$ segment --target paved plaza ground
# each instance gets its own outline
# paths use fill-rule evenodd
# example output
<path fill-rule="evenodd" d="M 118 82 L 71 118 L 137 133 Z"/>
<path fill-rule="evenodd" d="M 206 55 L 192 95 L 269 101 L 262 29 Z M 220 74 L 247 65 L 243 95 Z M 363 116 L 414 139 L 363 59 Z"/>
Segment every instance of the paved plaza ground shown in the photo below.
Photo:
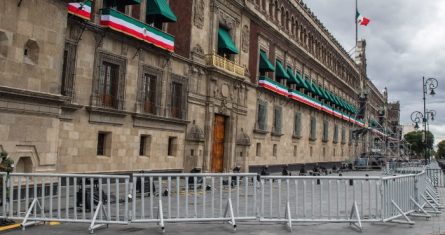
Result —
<path fill-rule="evenodd" d="M 352 229 L 346 224 L 308 224 L 294 225 L 291 233 L 287 231 L 284 225 L 275 224 L 267 225 L 258 225 L 250 223 L 243 224 L 239 224 L 235 233 L 228 224 L 217 223 L 215 224 L 167 224 L 165 234 L 204 235 L 212 234 L 213 235 L 231 234 L 246 235 L 271 235 L 286 234 L 335 235 L 379 234 L 394 235 L 440 235 L 445 234 L 445 215 L 443 214 L 432 218 L 428 221 L 423 218 L 414 219 L 416 223 L 414 226 L 388 223 L 389 224 L 364 224 L 364 230 L 362 234 Z M 8 232 L 8 234 L 37 235 L 44 235 L 48 234 L 61 235 L 69 235 L 88 234 L 87 228 L 88 224 L 63 224 L 54 226 L 46 225 L 41 225 L 29 228 L 25 231 L 18 230 Z M 97 230 L 96 234 L 110 235 L 121 234 L 163 234 L 155 225 L 132 224 L 123 226 L 111 226 L 107 229 Z M 442 196 L 445 196 L 445 190 L 441 189 Z"/>

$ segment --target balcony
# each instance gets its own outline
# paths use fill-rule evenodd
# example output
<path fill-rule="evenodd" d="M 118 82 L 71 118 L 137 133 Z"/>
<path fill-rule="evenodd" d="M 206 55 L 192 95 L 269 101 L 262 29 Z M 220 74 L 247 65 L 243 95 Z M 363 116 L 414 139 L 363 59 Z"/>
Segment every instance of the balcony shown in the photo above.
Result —
<path fill-rule="evenodd" d="M 232 61 L 220 56 L 215 53 L 211 54 L 206 55 L 206 56 L 207 65 L 213 66 L 221 69 L 233 74 L 237 76 L 244 77 L 245 75 L 245 68 L 239 65 Z"/>
<path fill-rule="evenodd" d="M 174 50 L 174 40 L 175 40 L 173 36 L 155 28 L 140 21 L 124 14 L 111 8 L 101 9 L 101 18 L 100 25 L 111 29 L 118 32 L 125 34 L 136 39 L 144 41 L 153 45 L 160 48 L 173 52 Z"/>

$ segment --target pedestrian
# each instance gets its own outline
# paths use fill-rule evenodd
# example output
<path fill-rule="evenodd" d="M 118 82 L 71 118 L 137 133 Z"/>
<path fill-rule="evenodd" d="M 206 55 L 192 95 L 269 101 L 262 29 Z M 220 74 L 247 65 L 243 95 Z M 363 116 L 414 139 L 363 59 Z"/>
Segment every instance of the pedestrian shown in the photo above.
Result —
<path fill-rule="evenodd" d="M 282 175 L 285 176 L 290 176 L 291 174 L 288 170 L 288 166 L 287 165 L 283 167 L 282 171 Z"/>
<path fill-rule="evenodd" d="M 305 165 L 302 165 L 302 167 L 300 169 L 299 175 L 301 176 L 305 176 L 307 172 L 306 173 Z"/>

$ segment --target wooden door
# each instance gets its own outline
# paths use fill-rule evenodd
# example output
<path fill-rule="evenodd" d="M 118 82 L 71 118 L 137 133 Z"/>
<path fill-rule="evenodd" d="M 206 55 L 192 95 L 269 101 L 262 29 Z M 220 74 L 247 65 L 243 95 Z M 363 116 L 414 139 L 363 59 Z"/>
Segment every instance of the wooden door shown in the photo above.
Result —
<path fill-rule="evenodd" d="M 214 124 L 213 142 L 212 159 L 212 172 L 223 172 L 224 154 L 225 131 L 225 117 L 220 115 L 215 115 Z"/>

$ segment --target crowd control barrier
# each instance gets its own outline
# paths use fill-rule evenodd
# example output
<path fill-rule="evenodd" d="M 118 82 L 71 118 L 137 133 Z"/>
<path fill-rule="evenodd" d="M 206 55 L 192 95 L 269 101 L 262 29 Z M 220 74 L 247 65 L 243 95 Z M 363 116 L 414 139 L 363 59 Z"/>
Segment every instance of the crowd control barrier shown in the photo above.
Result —
<path fill-rule="evenodd" d="M 93 233 L 95 229 L 112 224 L 128 224 L 128 212 L 129 176 L 106 175 L 58 174 L 48 174 L 34 173 L 30 174 L 20 173 L 15 173 L 8 175 L 2 173 L 2 191 L 1 218 L 6 218 L 16 220 L 21 220 L 22 229 L 40 222 L 47 222 L 56 221 L 61 222 L 84 223 L 90 224 L 89 230 Z"/>
<path fill-rule="evenodd" d="M 197 222 L 226 221 L 236 229 L 236 221 L 256 220 L 257 190 L 257 174 L 245 174 L 240 173 L 236 174 L 133 174 L 132 219 L 132 223 L 157 223 L 164 230 L 164 224 L 170 222 Z"/>
<path fill-rule="evenodd" d="M 92 233 L 99 228 L 106 227 L 111 224 L 126 225 L 132 223 L 157 224 L 163 232 L 168 223 L 207 222 L 225 222 L 235 230 L 241 221 L 259 224 L 282 223 L 292 230 L 292 224 L 317 222 L 334 223 L 346 223 L 359 230 L 363 229 L 363 223 L 402 223 L 414 225 L 413 216 L 431 217 L 441 213 L 442 207 L 438 187 L 443 187 L 443 171 L 431 166 L 406 166 L 392 167 L 393 175 L 375 176 L 286 176 L 271 175 L 263 176 L 250 173 L 204 173 L 176 174 L 140 173 L 128 175 L 19 173 L 8 174 L 1 173 L 0 217 L 20 221 L 23 229 L 36 223 L 53 221 L 89 224 L 88 230 Z"/>

